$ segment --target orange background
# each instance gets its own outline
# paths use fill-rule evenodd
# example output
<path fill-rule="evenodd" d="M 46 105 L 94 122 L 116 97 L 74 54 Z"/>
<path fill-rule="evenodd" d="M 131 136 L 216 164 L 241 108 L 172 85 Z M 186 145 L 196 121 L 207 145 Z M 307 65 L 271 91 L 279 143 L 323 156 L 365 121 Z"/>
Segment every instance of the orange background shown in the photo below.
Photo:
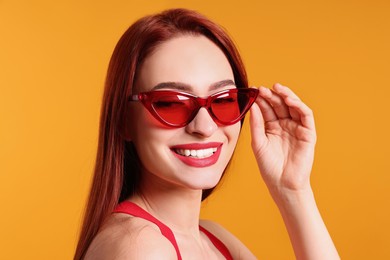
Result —
<path fill-rule="evenodd" d="M 293 88 L 314 111 L 319 136 L 312 178 L 312 183 L 319 207 L 343 259 L 390 259 L 390 223 L 389 193 L 390 173 L 388 168 L 390 141 L 389 137 L 390 51 L 390 2 L 385 0 L 309 1 L 147 1 L 134 0 L 94 1 L 22 1 L 0 0 L 0 259 L 72 259 L 96 152 L 99 113 L 104 79 L 109 59 L 117 40 L 130 24 L 141 16 L 174 7 L 185 7 L 198 10 L 228 29 L 239 47 L 248 71 L 251 84 L 269 86 L 277 81 Z M 250 149 L 250 138 L 247 120 L 232 164 L 227 177 L 217 193 L 204 204 L 202 216 L 219 222 L 240 238 L 260 259 L 293 259 L 293 253 L 281 218 L 260 177 Z"/>

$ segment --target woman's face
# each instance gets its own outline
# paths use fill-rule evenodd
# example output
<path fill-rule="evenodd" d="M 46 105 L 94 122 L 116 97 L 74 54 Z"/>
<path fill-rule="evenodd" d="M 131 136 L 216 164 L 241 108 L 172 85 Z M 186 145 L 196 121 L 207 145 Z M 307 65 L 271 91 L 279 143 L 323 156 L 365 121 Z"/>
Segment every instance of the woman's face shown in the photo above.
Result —
<path fill-rule="evenodd" d="M 142 164 L 142 172 L 143 178 L 146 182 L 155 181 L 161 185 L 166 185 L 170 188 L 175 187 L 183 187 L 193 189 L 205 189 L 213 187 L 218 183 L 225 168 L 233 153 L 240 132 L 240 122 L 229 126 L 221 126 L 214 122 L 205 108 L 201 108 L 195 118 L 186 126 L 179 128 L 172 128 L 165 126 L 151 115 L 141 102 L 132 102 L 130 106 L 130 115 L 127 122 L 129 137 L 134 143 Z M 133 90 L 133 94 L 141 92 L 151 91 L 157 84 L 164 89 L 183 91 L 201 97 L 205 97 L 225 89 L 235 88 L 233 72 L 227 59 L 223 53 L 213 42 L 202 36 L 180 36 L 163 43 L 156 48 L 145 60 L 140 68 L 136 83 Z M 173 82 L 176 84 L 160 84 Z"/>

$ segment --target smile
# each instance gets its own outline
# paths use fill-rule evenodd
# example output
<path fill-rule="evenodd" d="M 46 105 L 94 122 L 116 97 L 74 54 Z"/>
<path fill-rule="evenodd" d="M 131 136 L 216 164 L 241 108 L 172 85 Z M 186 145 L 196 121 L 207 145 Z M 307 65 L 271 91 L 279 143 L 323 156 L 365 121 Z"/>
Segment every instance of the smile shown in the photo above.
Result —
<path fill-rule="evenodd" d="M 171 148 L 173 155 L 185 164 L 194 167 L 207 167 L 212 165 L 216 163 L 221 153 L 222 147 L 222 143 L 216 142 L 212 142 L 210 143 L 196 143 L 180 145 L 177 145 Z"/>
<path fill-rule="evenodd" d="M 176 149 L 174 150 L 177 154 L 188 157 L 201 158 L 206 158 L 212 156 L 217 150 L 216 146 L 215 148 L 211 148 L 195 150 L 185 149 Z"/>

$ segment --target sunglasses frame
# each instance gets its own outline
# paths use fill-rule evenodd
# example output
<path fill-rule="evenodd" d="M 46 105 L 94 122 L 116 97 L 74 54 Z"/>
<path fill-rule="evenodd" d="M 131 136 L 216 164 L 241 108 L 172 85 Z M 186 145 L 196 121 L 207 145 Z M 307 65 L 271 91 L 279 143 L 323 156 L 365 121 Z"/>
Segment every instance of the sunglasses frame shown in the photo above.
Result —
<path fill-rule="evenodd" d="M 250 108 L 256 99 L 258 95 L 258 89 L 254 88 L 234 88 L 220 91 L 213 94 L 207 97 L 202 98 L 189 93 L 179 91 L 169 90 L 157 90 L 131 95 L 128 100 L 131 101 L 141 101 L 144 106 L 153 116 L 155 118 L 165 125 L 171 127 L 179 128 L 188 125 L 197 115 L 200 108 L 205 107 L 212 118 L 215 122 L 221 125 L 231 125 L 236 123 L 242 119 Z M 179 124 L 175 124 L 167 121 L 160 116 L 153 106 L 153 101 L 157 98 L 168 95 L 181 95 L 188 98 L 193 99 L 197 105 L 189 116 L 187 121 Z M 211 105 L 213 101 L 219 97 L 231 92 L 236 93 L 244 93 L 248 95 L 248 102 L 241 112 L 240 108 L 240 116 L 234 120 L 227 122 L 222 121 L 213 113 Z"/>

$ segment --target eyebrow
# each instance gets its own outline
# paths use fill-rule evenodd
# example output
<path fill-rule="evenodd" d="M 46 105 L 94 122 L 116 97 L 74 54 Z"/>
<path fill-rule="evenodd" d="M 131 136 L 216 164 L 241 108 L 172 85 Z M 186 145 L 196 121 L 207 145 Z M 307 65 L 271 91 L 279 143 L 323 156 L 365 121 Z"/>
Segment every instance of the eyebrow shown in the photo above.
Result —
<path fill-rule="evenodd" d="M 174 89 L 184 91 L 192 91 L 193 89 L 194 88 L 190 85 L 186 83 L 178 82 L 162 82 L 153 87 L 152 90 L 164 89 L 168 88 L 170 89 Z M 228 79 L 230 80 L 225 80 L 219 81 L 214 83 L 209 86 L 209 90 L 214 90 L 227 86 L 231 85 L 232 86 L 236 86 L 234 82 L 235 81 Z"/>

